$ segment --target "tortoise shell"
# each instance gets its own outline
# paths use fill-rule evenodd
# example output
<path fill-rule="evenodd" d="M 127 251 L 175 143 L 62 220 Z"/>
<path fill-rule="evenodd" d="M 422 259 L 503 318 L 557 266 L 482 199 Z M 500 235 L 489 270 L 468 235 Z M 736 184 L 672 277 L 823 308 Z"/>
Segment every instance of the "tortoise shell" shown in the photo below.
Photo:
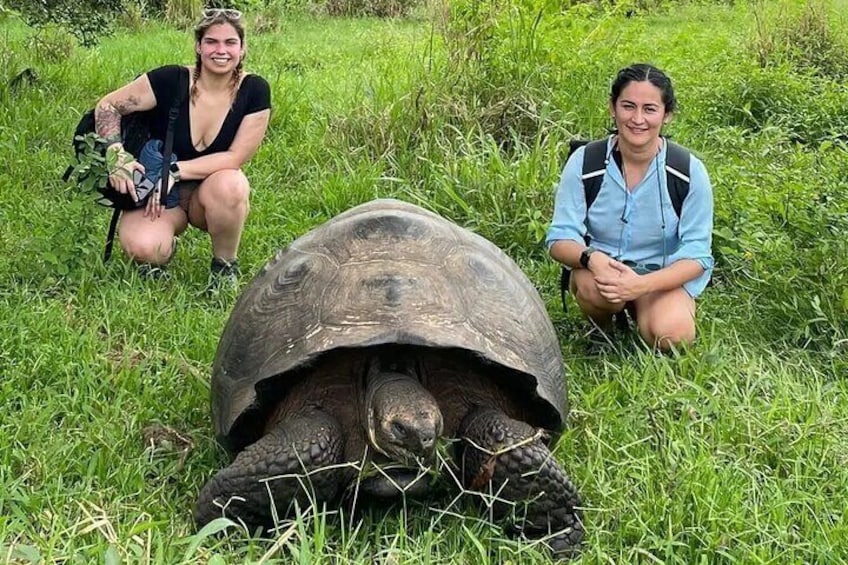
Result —
<path fill-rule="evenodd" d="M 217 439 L 235 453 L 259 438 L 272 405 L 283 388 L 262 386 L 272 380 L 303 378 L 320 356 L 344 354 L 345 350 L 391 344 L 466 350 L 483 362 L 497 364 L 514 380 L 514 393 L 525 396 L 535 420 L 527 423 L 556 432 L 560 431 L 567 411 L 564 367 L 558 340 L 542 299 L 519 267 L 492 242 L 422 208 L 399 200 L 379 199 L 355 207 L 324 223 L 282 249 L 256 276 L 236 302 L 219 343 L 212 375 L 213 420 Z"/>

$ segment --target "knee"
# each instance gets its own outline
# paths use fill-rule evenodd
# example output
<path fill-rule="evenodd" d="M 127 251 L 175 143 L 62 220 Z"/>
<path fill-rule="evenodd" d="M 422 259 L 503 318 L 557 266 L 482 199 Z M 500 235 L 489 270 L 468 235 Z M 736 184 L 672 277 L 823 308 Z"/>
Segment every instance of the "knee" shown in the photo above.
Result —
<path fill-rule="evenodd" d="M 121 246 L 125 254 L 138 263 L 145 263 L 153 265 L 163 265 L 169 261 L 174 251 L 172 237 L 160 239 L 154 237 L 134 236 L 125 237 L 122 233 L 121 238 Z"/>
<path fill-rule="evenodd" d="M 207 209 L 219 207 L 226 209 L 237 209 L 247 206 L 249 200 L 250 186 L 246 177 L 240 170 L 232 169 L 225 169 L 212 174 L 203 182 L 201 193 L 203 206 Z"/>
<path fill-rule="evenodd" d="M 638 324 L 640 335 L 650 345 L 664 351 L 690 345 L 695 341 L 696 331 L 694 319 L 687 317 L 665 317 L 648 320 L 639 320 Z"/>

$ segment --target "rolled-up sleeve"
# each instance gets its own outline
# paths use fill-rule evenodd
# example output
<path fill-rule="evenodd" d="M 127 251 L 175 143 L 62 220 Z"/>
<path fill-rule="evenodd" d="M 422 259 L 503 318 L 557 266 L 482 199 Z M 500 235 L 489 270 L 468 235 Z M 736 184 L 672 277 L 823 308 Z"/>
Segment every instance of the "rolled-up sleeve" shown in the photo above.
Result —
<path fill-rule="evenodd" d="M 684 284 L 685 290 L 693 297 L 699 296 L 704 290 L 712 274 L 714 260 L 711 251 L 714 205 L 711 185 L 705 166 L 693 155 L 690 167 L 690 190 L 682 206 L 678 229 L 679 244 L 676 250 L 669 258 L 671 263 L 683 259 L 691 259 L 697 261 L 705 271 L 702 275 Z"/>
<path fill-rule="evenodd" d="M 569 158 L 564 168 L 556 191 L 553 216 L 551 224 L 547 232 L 546 245 L 548 249 L 558 240 L 572 240 L 582 243 L 586 234 L 586 226 L 585 222 L 587 210 L 582 178 L 582 168 L 584 148 L 580 146 Z"/>

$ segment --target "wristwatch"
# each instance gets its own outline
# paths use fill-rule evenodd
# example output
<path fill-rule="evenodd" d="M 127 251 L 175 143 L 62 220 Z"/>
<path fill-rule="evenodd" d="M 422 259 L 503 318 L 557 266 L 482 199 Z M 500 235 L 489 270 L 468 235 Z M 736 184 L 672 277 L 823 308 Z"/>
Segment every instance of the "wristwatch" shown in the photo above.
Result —
<path fill-rule="evenodd" d="M 169 167 L 170 175 L 174 180 L 175 182 L 179 182 L 181 179 L 180 174 L 180 170 L 177 162 L 172 162 Z"/>
<path fill-rule="evenodd" d="M 583 250 L 580 256 L 579 262 L 581 267 L 585 269 L 588 269 L 589 262 L 591 254 L 597 250 L 590 246 Z"/>

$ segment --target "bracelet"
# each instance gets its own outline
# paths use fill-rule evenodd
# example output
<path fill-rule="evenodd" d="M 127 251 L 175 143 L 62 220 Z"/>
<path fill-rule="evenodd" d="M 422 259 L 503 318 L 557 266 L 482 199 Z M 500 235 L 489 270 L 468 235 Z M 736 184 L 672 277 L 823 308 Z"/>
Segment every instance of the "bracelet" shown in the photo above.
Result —
<path fill-rule="evenodd" d="M 107 147 L 112 145 L 116 143 L 122 143 L 122 136 L 120 133 L 116 133 L 103 138 L 107 146 Z"/>

